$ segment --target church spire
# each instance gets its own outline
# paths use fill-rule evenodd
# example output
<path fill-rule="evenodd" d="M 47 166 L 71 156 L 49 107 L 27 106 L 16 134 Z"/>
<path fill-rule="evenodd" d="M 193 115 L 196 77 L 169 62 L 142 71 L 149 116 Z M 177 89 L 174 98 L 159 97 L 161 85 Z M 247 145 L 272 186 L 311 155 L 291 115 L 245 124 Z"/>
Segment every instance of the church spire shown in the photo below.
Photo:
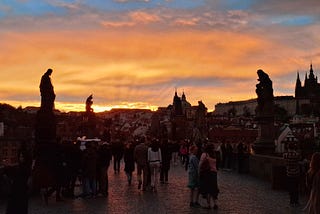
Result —
<path fill-rule="evenodd" d="M 308 80 L 307 73 L 305 75 L 304 85 L 306 85 Z"/>
<path fill-rule="evenodd" d="M 299 75 L 299 72 L 297 72 L 297 77 L 295 89 L 295 97 L 299 97 L 300 96 L 300 92 L 302 87 L 301 88 L 301 83 Z"/>
<path fill-rule="evenodd" d="M 310 70 L 309 79 L 314 79 L 314 74 L 313 70 L 312 63 L 310 65 Z"/>
<path fill-rule="evenodd" d="M 182 100 L 185 101 L 186 101 L 186 97 L 183 89 Z"/>
<path fill-rule="evenodd" d="M 180 98 L 177 94 L 177 90 L 175 87 L 175 94 L 173 100 L 173 106 L 174 114 L 177 115 L 182 115 L 182 103 Z"/>
<path fill-rule="evenodd" d="M 296 87 L 301 87 L 301 81 L 299 76 L 299 72 L 297 72 L 297 78 L 296 83 Z"/>

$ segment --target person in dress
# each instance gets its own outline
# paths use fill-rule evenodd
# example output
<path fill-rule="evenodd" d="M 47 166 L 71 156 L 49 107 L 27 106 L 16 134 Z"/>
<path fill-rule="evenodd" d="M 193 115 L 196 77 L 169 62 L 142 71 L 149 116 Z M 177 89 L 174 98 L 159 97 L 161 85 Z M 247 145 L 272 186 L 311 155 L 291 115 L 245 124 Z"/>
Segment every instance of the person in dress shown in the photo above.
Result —
<path fill-rule="evenodd" d="M 200 193 L 203 197 L 207 199 L 207 205 L 205 208 L 211 209 L 211 200 L 212 198 L 214 204 L 213 209 L 217 209 L 218 208 L 217 201 L 219 191 L 217 181 L 217 170 L 216 163 L 215 150 L 213 145 L 212 144 L 208 144 L 205 149 L 200 158 L 199 166 L 200 190 L 199 188 Z"/>

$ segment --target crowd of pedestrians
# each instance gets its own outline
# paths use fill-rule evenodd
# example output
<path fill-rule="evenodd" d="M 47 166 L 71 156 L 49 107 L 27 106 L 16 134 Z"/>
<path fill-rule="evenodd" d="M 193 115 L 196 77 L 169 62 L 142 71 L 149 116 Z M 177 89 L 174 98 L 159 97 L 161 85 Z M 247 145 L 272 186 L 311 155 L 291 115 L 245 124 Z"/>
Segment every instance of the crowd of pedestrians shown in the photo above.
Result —
<path fill-rule="evenodd" d="M 72 198 L 81 197 L 85 199 L 108 196 L 108 175 L 109 167 L 113 161 L 113 172 L 117 175 L 123 169 L 127 177 L 128 187 L 135 183 L 140 191 L 151 191 L 156 193 L 160 183 L 164 185 L 169 183 L 170 167 L 179 165 L 187 170 L 186 177 L 187 186 L 190 190 L 190 201 L 186 203 L 192 208 L 218 209 L 218 199 L 219 191 L 218 170 L 222 169 L 227 171 L 234 170 L 240 173 L 245 172 L 243 160 L 249 149 L 241 142 L 234 146 L 229 143 L 212 144 L 207 141 L 194 143 L 188 140 L 182 140 L 177 143 L 164 139 L 159 140 L 145 137 L 138 137 L 124 142 L 116 141 L 112 143 L 104 142 L 87 142 L 84 146 L 81 142 L 65 144 L 59 144 L 56 151 L 57 156 L 53 172 L 51 172 L 54 182 L 46 186 L 35 183 L 40 179 L 33 176 L 38 176 L 30 155 L 22 146 L 18 153 L 18 165 L 10 168 L 5 173 L 11 181 L 12 189 L 8 200 L 7 213 L 27 213 L 28 207 L 28 197 L 29 193 L 28 186 L 31 178 L 33 178 L 33 188 L 35 192 L 39 191 L 48 206 L 49 198 L 54 192 L 57 203 L 68 197 Z M 313 153 L 306 176 L 306 186 L 308 190 L 309 199 L 305 209 L 310 214 L 320 213 L 320 153 Z M 284 158 L 287 162 L 286 166 L 290 195 L 290 204 L 296 207 L 299 203 L 299 180 L 301 173 L 299 166 L 302 157 L 295 149 L 294 145 L 289 144 L 288 152 L 284 154 Z M 78 184 L 81 190 L 81 194 L 76 194 L 75 188 Z M 198 203 L 200 199 L 206 203 Z M 14 206 L 18 203 L 22 206 Z"/>

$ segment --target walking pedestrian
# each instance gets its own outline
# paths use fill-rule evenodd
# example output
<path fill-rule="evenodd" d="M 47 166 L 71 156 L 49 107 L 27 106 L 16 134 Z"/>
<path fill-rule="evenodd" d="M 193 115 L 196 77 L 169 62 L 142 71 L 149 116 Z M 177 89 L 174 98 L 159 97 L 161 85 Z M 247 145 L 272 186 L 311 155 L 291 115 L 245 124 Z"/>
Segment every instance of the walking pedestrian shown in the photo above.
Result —
<path fill-rule="evenodd" d="M 299 204 L 299 186 L 300 180 L 299 182 L 300 176 L 300 167 L 299 162 L 301 158 L 300 154 L 296 151 L 296 146 L 293 142 L 288 145 L 288 152 L 284 153 L 283 157 L 286 161 L 286 167 L 287 181 L 290 198 L 290 206 L 298 206 Z"/>
<path fill-rule="evenodd" d="M 160 169 L 162 163 L 162 159 L 161 150 L 159 147 L 159 143 L 157 139 L 153 139 L 152 144 L 151 142 L 151 147 L 148 148 L 148 161 L 150 169 L 151 177 L 151 187 L 154 192 L 158 191 L 157 190 L 157 182 Z"/>
<path fill-rule="evenodd" d="M 182 165 L 185 165 L 187 163 L 188 153 L 187 141 L 181 140 L 180 143 L 181 141 L 180 145 L 180 149 L 179 152 L 180 150 L 181 161 Z"/>
<path fill-rule="evenodd" d="M 188 186 L 190 189 L 190 201 L 189 206 L 192 207 L 200 207 L 199 200 L 199 176 L 198 172 L 199 168 L 199 161 L 196 155 L 198 150 L 197 146 L 193 145 L 189 148 L 190 155 L 189 159 L 188 172 Z"/>
<path fill-rule="evenodd" d="M 177 141 L 171 141 L 172 150 L 172 154 L 173 164 L 175 167 L 178 163 L 179 153 L 179 145 Z"/>
<path fill-rule="evenodd" d="M 110 145 L 106 142 L 103 142 L 101 146 L 99 147 L 98 152 L 98 158 L 97 162 L 98 168 L 98 178 L 99 186 L 98 191 L 99 189 L 99 194 L 101 194 L 106 197 L 107 195 L 108 197 L 108 170 L 110 163 L 111 158 L 112 158 Z"/>
<path fill-rule="evenodd" d="M 171 156 L 172 156 L 168 143 L 168 140 L 166 139 L 164 139 L 161 144 L 161 148 L 162 162 L 160 174 L 160 182 L 163 184 L 168 184 L 168 173 L 170 169 Z"/>
<path fill-rule="evenodd" d="M 218 209 L 217 200 L 218 195 L 219 191 L 217 183 L 217 172 L 215 152 L 214 145 L 210 144 L 208 144 L 205 149 L 201 156 L 199 166 L 200 190 L 200 193 L 203 197 L 207 199 L 207 204 L 206 208 L 210 209 L 211 207 L 210 203 L 212 198 L 214 204 L 213 209 Z"/>
<path fill-rule="evenodd" d="M 225 167 L 227 171 L 231 171 L 234 160 L 233 155 L 233 148 L 230 142 L 229 141 L 226 145 L 225 158 Z"/>
<path fill-rule="evenodd" d="M 123 149 L 124 151 L 122 139 L 116 139 L 116 140 L 112 145 L 113 160 L 114 166 L 114 171 L 115 175 L 117 172 L 119 175 L 120 171 L 120 166 L 121 160 L 123 156 Z"/>
<path fill-rule="evenodd" d="M 145 138 L 143 137 L 139 139 L 136 146 L 134 150 L 134 159 L 137 165 L 137 175 L 138 185 L 138 189 L 141 189 L 141 185 L 142 186 L 142 190 L 145 191 L 148 183 L 147 181 L 148 179 L 148 170 L 149 172 L 148 165 L 147 157 L 148 155 L 148 148 L 145 143 Z"/>
<path fill-rule="evenodd" d="M 222 169 L 226 168 L 227 165 L 226 160 L 227 160 L 226 157 L 226 143 L 224 142 L 222 142 L 221 146 L 220 144 L 221 159 L 221 167 Z"/>
<path fill-rule="evenodd" d="M 132 172 L 133 172 L 135 168 L 134 163 L 134 148 L 132 143 L 130 142 L 128 142 L 125 147 L 124 154 L 124 161 L 125 165 L 124 170 L 127 176 L 127 180 L 129 185 L 131 185 L 132 179 Z"/>
<path fill-rule="evenodd" d="M 239 142 L 237 146 L 237 151 L 238 151 L 237 155 L 238 173 L 240 173 L 240 174 L 244 172 L 244 144 L 241 142 Z"/>

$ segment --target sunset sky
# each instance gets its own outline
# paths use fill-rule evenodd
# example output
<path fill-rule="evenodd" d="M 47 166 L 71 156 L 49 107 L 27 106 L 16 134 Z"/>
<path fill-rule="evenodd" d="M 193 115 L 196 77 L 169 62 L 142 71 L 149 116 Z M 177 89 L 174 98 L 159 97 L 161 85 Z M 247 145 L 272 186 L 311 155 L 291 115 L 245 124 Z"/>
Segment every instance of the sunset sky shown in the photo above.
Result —
<path fill-rule="evenodd" d="M 263 69 L 273 81 L 274 95 L 294 95 L 295 79 L 299 71 L 302 81 L 312 62 L 316 76 L 320 76 L 320 0 L 155 0 L 0 0 L 0 103 L 7 103 L 16 106 L 40 106 L 39 81 L 48 68 L 53 68 L 52 81 L 56 95 L 56 108 L 65 111 L 84 111 L 85 99 L 93 93 L 93 107 L 96 112 L 109 109 L 113 107 L 149 108 L 155 110 L 159 106 L 166 106 L 172 103 L 175 87 L 181 97 L 183 90 L 189 102 L 195 106 L 200 99 L 211 112 L 216 103 L 256 98 L 255 89 L 257 82 L 257 69 Z"/>

